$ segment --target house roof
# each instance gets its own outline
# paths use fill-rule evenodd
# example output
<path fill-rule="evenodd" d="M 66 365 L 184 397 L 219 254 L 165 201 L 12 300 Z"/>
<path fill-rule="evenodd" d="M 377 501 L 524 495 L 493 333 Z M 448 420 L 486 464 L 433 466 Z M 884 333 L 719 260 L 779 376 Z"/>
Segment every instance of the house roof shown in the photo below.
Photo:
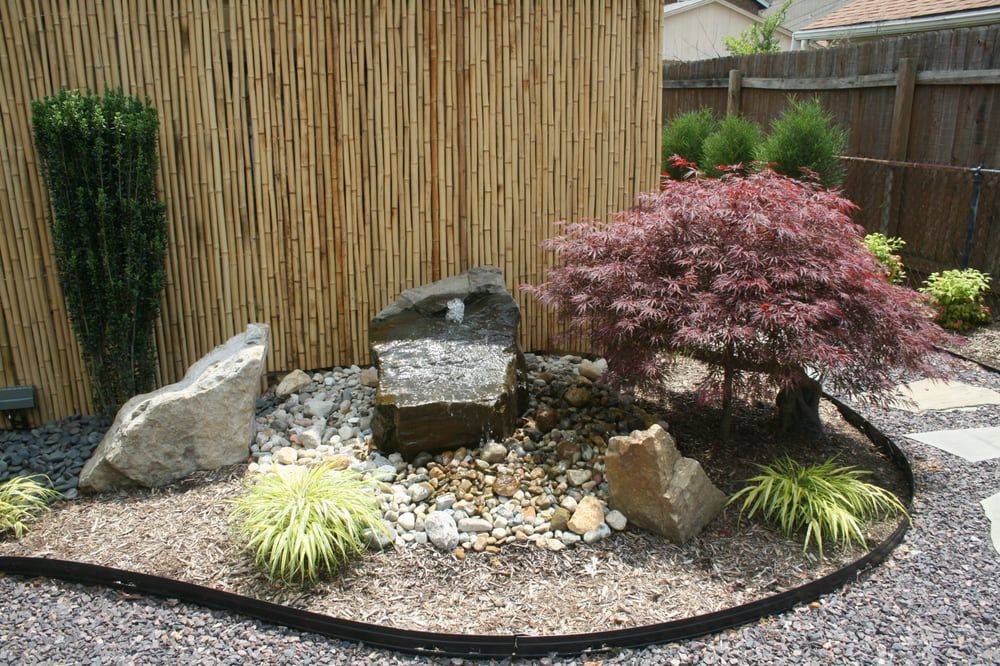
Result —
<path fill-rule="evenodd" d="M 1000 7 L 1000 0 L 855 0 L 806 26 L 805 30 L 855 25 L 884 21 L 926 17 L 941 14 L 952 14 L 965 11 Z"/>

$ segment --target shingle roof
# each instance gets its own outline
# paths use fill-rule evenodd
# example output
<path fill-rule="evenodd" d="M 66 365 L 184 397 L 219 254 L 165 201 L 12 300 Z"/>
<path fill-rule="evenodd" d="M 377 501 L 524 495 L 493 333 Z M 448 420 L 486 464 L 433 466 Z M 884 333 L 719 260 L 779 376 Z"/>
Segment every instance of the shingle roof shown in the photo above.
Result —
<path fill-rule="evenodd" d="M 804 29 L 835 27 L 942 14 L 952 13 L 1000 6 L 1000 0 L 855 0 L 808 25 Z"/>

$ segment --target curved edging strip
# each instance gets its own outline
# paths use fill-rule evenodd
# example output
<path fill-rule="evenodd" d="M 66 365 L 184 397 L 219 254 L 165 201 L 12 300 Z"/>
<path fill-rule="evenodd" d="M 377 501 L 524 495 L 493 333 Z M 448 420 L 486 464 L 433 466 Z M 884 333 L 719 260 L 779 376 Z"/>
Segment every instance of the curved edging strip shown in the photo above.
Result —
<path fill-rule="evenodd" d="M 848 565 L 810 583 L 758 600 L 720 611 L 667 622 L 632 628 L 581 634 L 546 636 L 453 634 L 402 629 L 348 620 L 268 602 L 212 588 L 162 577 L 79 562 L 29 557 L 0 557 L 0 572 L 25 576 L 42 576 L 91 585 L 100 585 L 171 598 L 212 608 L 230 611 L 297 630 L 317 633 L 328 637 L 421 655 L 482 658 L 537 657 L 555 654 L 570 655 L 607 648 L 637 648 L 653 644 L 684 640 L 742 625 L 813 600 L 859 578 L 886 558 L 902 540 L 909 527 L 909 519 L 904 517 L 890 536 L 864 556 Z M 851 408 L 832 396 L 825 396 L 839 409 L 846 420 L 863 431 L 892 458 L 904 475 L 908 493 L 905 503 L 909 509 L 914 489 L 912 471 L 904 454 L 891 440 Z"/>

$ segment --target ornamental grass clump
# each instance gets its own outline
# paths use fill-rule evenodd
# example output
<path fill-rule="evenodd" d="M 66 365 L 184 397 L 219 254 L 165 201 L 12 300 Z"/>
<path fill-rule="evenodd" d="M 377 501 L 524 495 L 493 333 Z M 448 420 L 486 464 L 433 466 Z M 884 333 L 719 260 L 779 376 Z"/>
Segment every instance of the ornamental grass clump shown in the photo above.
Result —
<path fill-rule="evenodd" d="M 709 364 L 710 371 L 700 393 L 704 400 L 722 399 L 722 438 L 729 437 L 734 399 L 775 397 L 782 430 L 812 434 L 822 429 L 819 415 L 820 387 L 867 402 L 886 403 L 901 369 L 940 377 L 942 371 L 929 361 L 935 345 L 952 338 L 933 322 L 933 312 L 916 292 L 886 281 L 883 267 L 861 242 L 865 231 L 850 219 L 855 204 L 813 183 L 793 180 L 766 169 L 748 176 L 726 175 L 718 179 L 665 180 L 660 191 L 640 195 L 635 208 L 614 215 L 610 221 L 563 224 L 564 232 L 543 245 L 556 253 L 559 263 L 540 285 L 525 288 L 543 304 L 555 308 L 573 333 L 581 334 L 610 362 L 606 378 L 624 389 L 663 393 L 673 355 L 684 354 Z"/>
<path fill-rule="evenodd" d="M 868 249 L 886 269 L 888 279 L 895 284 L 901 284 L 904 280 L 906 275 L 899 251 L 905 246 L 905 241 L 897 237 L 889 237 L 880 233 L 873 233 L 866 236 L 863 240 L 864 244 Z"/>
<path fill-rule="evenodd" d="M 243 495 L 234 500 L 230 520 L 239 538 L 270 579 L 279 582 L 310 584 L 322 575 L 334 572 L 348 560 L 364 551 L 366 530 L 385 531 L 373 484 L 354 472 L 336 471 L 325 465 L 294 467 L 265 475 L 250 485 Z"/>
<path fill-rule="evenodd" d="M 53 97 L 34 102 L 32 120 L 36 149 L 54 213 L 51 226 L 57 272 L 74 333 L 79 341 L 98 412 L 111 415 L 132 396 L 154 388 L 156 357 L 154 327 L 164 284 L 167 231 L 164 206 L 158 199 L 156 188 L 158 118 L 156 110 L 145 101 L 113 90 L 101 95 L 65 89 Z"/>
<path fill-rule="evenodd" d="M 671 120 L 665 127 L 662 142 L 662 167 L 672 178 L 682 179 L 688 176 L 692 166 L 702 159 L 705 139 L 716 130 L 718 123 L 711 109 L 703 108 L 702 109 L 681 114 Z M 671 159 L 676 155 L 687 162 L 675 164 Z"/>
<path fill-rule="evenodd" d="M 737 170 L 744 172 L 749 171 L 762 138 L 761 128 L 755 123 L 737 116 L 729 116 L 720 123 L 718 130 L 705 139 L 703 146 L 703 151 L 700 161 L 701 166 L 706 175 L 717 178 L 725 171 Z"/>
<path fill-rule="evenodd" d="M 988 323 L 990 319 L 990 309 L 985 305 L 984 298 L 989 289 L 991 279 L 989 275 L 975 269 L 968 268 L 961 270 L 955 269 L 931 274 L 920 291 L 927 295 L 938 314 L 938 322 L 944 327 L 955 330 L 966 330 L 980 324 Z"/>
<path fill-rule="evenodd" d="M 774 525 L 787 537 L 804 536 L 804 550 L 815 544 L 821 558 L 826 543 L 845 548 L 854 543 L 865 544 L 865 522 L 881 516 L 907 512 L 896 496 L 882 487 L 862 480 L 869 472 L 850 466 L 839 466 L 834 459 L 811 465 L 803 465 L 786 456 L 768 465 L 759 467 L 763 473 L 748 480 L 747 485 L 731 497 L 730 504 L 743 500 L 739 515 L 751 518 L 758 514 L 766 521 Z"/>
<path fill-rule="evenodd" d="M 36 519 L 48 509 L 48 504 L 60 496 L 58 492 L 46 486 L 42 477 L 13 477 L 0 485 L 0 533 L 12 533 L 15 538 L 20 538 L 27 530 L 27 524 Z"/>
<path fill-rule="evenodd" d="M 815 175 L 823 186 L 829 188 L 839 185 L 843 181 L 844 169 L 839 156 L 843 154 L 847 146 L 846 133 L 834 121 L 832 116 L 825 111 L 818 100 L 799 100 L 791 98 L 786 109 L 772 124 L 771 131 L 758 149 L 758 159 L 779 173 L 794 178 L 806 178 Z"/>

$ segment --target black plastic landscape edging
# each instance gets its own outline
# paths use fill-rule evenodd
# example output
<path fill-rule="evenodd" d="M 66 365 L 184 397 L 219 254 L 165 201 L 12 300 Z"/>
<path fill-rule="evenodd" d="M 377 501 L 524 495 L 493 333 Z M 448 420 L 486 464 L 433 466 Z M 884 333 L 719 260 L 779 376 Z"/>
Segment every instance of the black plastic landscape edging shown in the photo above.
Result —
<path fill-rule="evenodd" d="M 208 587 L 167 578 L 80 562 L 30 557 L 0 557 L 0 572 L 21 576 L 54 578 L 81 584 L 107 586 L 134 592 L 170 598 L 211 608 L 230 611 L 271 623 L 332 638 L 419 655 L 476 658 L 536 657 L 552 655 L 571 655 L 611 648 L 638 648 L 654 644 L 690 639 L 746 624 L 814 600 L 860 578 L 885 559 L 902 540 L 909 527 L 909 519 L 904 516 L 890 536 L 861 558 L 823 577 L 801 586 L 758 600 L 716 612 L 639 627 L 580 634 L 546 636 L 454 634 L 409 630 L 343 619 L 260 600 Z M 826 396 L 840 411 L 846 420 L 861 430 L 891 458 L 903 474 L 907 487 L 907 496 L 904 503 L 909 510 L 914 490 L 912 470 L 904 454 L 891 440 L 850 407 L 832 396 Z"/>

